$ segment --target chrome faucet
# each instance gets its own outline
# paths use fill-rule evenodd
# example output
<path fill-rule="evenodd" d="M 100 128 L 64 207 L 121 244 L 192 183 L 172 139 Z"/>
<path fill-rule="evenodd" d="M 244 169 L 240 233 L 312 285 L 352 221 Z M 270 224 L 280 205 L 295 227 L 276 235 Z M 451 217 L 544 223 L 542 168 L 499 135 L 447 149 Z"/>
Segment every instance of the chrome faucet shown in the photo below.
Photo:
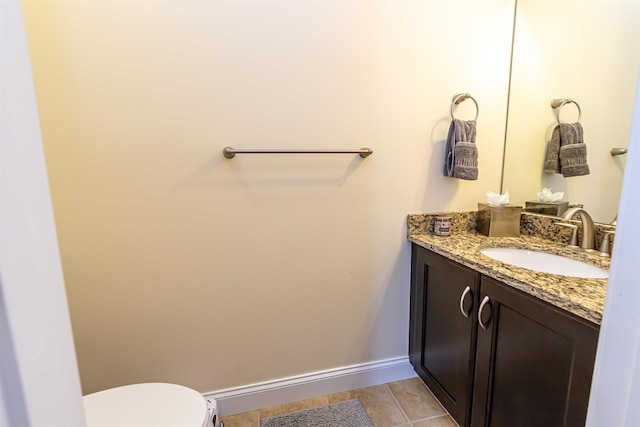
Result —
<path fill-rule="evenodd" d="M 580 247 L 582 250 L 589 251 L 594 250 L 595 246 L 595 227 L 592 219 L 588 213 L 582 208 L 576 207 L 568 210 L 562 215 L 562 219 L 567 220 L 571 220 L 576 214 L 580 214 L 581 222 L 582 238 L 580 243 Z"/>

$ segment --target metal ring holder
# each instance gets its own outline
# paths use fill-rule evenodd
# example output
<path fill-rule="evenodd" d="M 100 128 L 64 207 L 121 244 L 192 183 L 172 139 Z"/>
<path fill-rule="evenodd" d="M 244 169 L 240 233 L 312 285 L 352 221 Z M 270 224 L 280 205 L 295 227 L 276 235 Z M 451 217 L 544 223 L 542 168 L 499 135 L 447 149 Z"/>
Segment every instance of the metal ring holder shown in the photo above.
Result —
<path fill-rule="evenodd" d="M 580 122 L 582 114 L 581 109 L 579 105 L 576 101 L 569 98 L 563 98 L 559 99 L 553 99 L 551 102 L 551 106 L 553 109 L 557 109 L 557 121 L 559 125 L 560 123 L 560 112 L 561 108 L 567 104 L 571 103 L 575 104 L 578 110 L 578 114 L 579 114 L 577 122 Z"/>
<path fill-rule="evenodd" d="M 453 111 L 455 105 L 459 104 L 467 99 L 471 99 L 474 103 L 476 108 L 476 114 L 474 120 L 474 121 L 477 120 L 479 113 L 479 107 L 477 101 L 468 93 L 462 93 L 454 95 L 450 109 L 451 120 L 452 119 L 453 121 L 454 117 Z"/>

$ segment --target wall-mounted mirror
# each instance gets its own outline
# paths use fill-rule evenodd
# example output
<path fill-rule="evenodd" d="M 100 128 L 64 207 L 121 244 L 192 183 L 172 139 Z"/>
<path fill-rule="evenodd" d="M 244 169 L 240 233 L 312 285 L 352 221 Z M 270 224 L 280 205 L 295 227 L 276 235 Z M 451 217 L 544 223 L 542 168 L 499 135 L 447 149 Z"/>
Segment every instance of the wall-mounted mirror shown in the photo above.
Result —
<path fill-rule="evenodd" d="M 611 156 L 611 148 L 627 148 L 629 138 L 635 90 L 640 69 L 640 1 L 633 0 L 517 0 L 502 190 L 510 192 L 512 203 L 524 205 L 527 200 L 537 200 L 537 193 L 543 188 L 551 188 L 553 192 L 565 192 L 564 199 L 573 204 L 582 204 L 597 222 L 610 223 L 617 214 L 626 155 Z M 556 110 L 551 109 L 551 101 L 557 98 L 571 98 L 579 104 L 582 112 L 581 122 L 588 154 L 589 175 L 564 178 L 561 174 L 549 174 L 542 172 L 547 143 L 557 122 Z M 578 118 L 578 110 L 574 104 L 566 104 L 560 111 L 560 121 L 575 122 Z"/>

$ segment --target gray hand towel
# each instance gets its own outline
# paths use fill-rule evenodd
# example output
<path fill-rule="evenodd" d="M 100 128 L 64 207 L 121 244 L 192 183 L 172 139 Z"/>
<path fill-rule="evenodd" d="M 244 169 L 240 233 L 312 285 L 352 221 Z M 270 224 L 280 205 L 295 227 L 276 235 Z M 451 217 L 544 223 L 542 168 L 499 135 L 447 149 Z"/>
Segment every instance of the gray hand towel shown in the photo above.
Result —
<path fill-rule="evenodd" d="M 561 172 L 564 177 L 581 176 L 591 174 L 587 162 L 587 150 L 583 135 L 583 129 L 580 123 L 560 123 L 560 148 L 559 155 Z"/>
<path fill-rule="evenodd" d="M 457 119 L 453 119 L 450 126 L 445 148 L 444 176 L 467 180 L 477 180 L 478 176 L 478 153 L 475 141 L 476 137 L 476 123 L 474 120 L 470 121 L 465 121 Z"/>
<path fill-rule="evenodd" d="M 561 173 L 565 177 L 588 175 L 590 172 L 587 162 L 586 155 L 586 145 L 583 139 L 583 129 L 580 123 L 561 123 L 553 129 L 551 140 L 548 142 L 546 152 L 543 170 L 547 173 Z"/>
<path fill-rule="evenodd" d="M 553 130 L 551 139 L 548 143 L 544 165 L 544 172 L 549 173 L 559 173 L 561 172 L 559 156 L 560 148 L 560 127 L 558 124 Z"/>
<path fill-rule="evenodd" d="M 477 147 L 475 142 L 458 142 L 454 149 L 455 154 L 454 155 L 455 161 L 453 178 L 468 180 L 477 180 L 478 176 L 478 154 Z"/>

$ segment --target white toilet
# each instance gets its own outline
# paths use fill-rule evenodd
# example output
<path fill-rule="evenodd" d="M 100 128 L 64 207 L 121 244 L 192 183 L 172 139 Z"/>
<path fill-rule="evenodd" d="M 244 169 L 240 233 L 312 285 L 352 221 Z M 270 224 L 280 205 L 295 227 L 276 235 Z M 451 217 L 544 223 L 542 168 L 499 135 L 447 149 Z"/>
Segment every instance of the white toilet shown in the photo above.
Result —
<path fill-rule="evenodd" d="M 195 390 L 179 385 L 163 383 L 142 383 L 113 388 L 83 396 L 87 427 L 216 427 L 220 425 L 219 417 L 214 400 L 212 414 L 203 396 Z"/>

